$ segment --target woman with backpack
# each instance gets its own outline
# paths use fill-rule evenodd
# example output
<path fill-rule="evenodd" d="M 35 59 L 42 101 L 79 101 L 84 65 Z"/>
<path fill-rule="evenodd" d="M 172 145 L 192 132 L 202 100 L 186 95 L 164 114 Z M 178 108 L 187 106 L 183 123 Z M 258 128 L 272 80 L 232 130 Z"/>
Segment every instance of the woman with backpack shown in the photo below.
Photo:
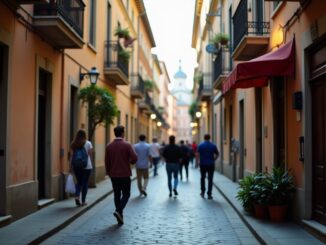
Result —
<path fill-rule="evenodd" d="M 77 181 L 76 186 L 75 198 L 75 202 L 77 206 L 86 205 L 86 201 L 85 203 L 88 187 L 88 181 L 91 173 L 92 167 L 91 159 L 92 151 L 93 147 L 91 142 L 87 140 L 85 130 L 80 129 L 76 134 L 74 139 L 71 144 L 70 149 L 70 157 L 71 155 L 70 164 L 70 168 L 74 173 Z M 81 203 L 80 200 L 80 192 L 82 194 Z"/>

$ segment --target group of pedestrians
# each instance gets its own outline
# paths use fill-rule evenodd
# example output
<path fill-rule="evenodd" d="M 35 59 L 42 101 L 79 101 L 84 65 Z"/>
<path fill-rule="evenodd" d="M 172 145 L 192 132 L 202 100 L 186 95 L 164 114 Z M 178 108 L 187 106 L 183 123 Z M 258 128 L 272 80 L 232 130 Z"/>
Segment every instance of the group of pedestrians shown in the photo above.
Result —
<path fill-rule="evenodd" d="M 110 177 L 112 184 L 114 196 L 115 210 L 113 214 L 116 218 L 119 225 L 124 224 L 123 215 L 123 211 L 130 197 L 131 179 L 132 172 L 130 164 L 136 164 L 137 184 L 140 196 L 147 196 L 147 188 L 149 176 L 149 168 L 154 167 L 154 176 L 158 175 L 157 170 L 159 162 L 162 157 L 166 164 L 167 179 L 168 183 L 169 197 L 178 196 L 178 174 L 183 179 L 182 169 L 185 168 L 186 177 L 187 181 L 189 177 L 189 162 L 195 162 L 195 166 L 199 166 L 201 175 L 201 190 L 200 194 L 204 199 L 206 189 L 205 180 L 207 175 L 208 182 L 207 189 L 207 195 L 208 199 L 212 199 L 212 189 L 215 160 L 220 156 L 216 145 L 210 142 L 210 134 L 204 135 L 204 141 L 197 146 L 195 143 L 191 145 L 181 140 L 178 146 L 175 141 L 175 136 L 171 135 L 169 138 L 169 143 L 163 147 L 158 144 L 157 138 L 153 138 L 151 144 L 146 142 L 146 137 L 143 133 L 139 137 L 139 143 L 132 145 L 124 140 L 125 130 L 123 126 L 118 126 L 114 128 L 115 139 L 111 142 L 107 144 L 105 152 L 105 164 L 106 174 Z M 83 147 L 87 153 L 87 166 L 78 171 L 73 165 L 71 168 L 75 174 L 77 181 L 76 186 L 75 201 L 77 206 L 86 205 L 85 201 L 87 192 L 88 180 L 91 172 L 92 166 L 91 162 L 92 146 L 91 142 L 86 139 L 86 134 L 84 130 L 79 130 L 74 140 L 71 145 L 71 162 L 72 164 L 78 148 Z M 82 194 L 82 199 L 80 203 L 80 191 Z"/>

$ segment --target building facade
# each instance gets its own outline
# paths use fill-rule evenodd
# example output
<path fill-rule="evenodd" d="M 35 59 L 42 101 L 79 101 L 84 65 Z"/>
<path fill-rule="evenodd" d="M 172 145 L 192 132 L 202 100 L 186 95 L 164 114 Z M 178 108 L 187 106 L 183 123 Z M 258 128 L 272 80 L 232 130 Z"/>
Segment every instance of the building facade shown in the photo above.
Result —
<path fill-rule="evenodd" d="M 255 172 L 271 172 L 274 166 L 279 166 L 292 171 L 295 178 L 296 192 L 292 212 L 293 219 L 322 236 L 322 230 L 326 223 L 326 199 L 321 197 L 326 187 L 325 183 L 326 171 L 321 171 L 325 165 L 323 149 L 325 140 L 321 133 L 325 129 L 323 93 L 325 82 L 324 64 L 325 60 L 323 53 L 325 49 L 326 25 L 325 4 L 318 0 L 304 1 L 251 1 L 247 0 L 233 1 L 196 1 L 193 32 L 193 47 L 197 49 L 199 66 L 205 66 L 205 60 L 214 60 L 211 64 L 213 77 L 210 81 L 213 88 L 209 99 L 214 108 L 208 110 L 210 115 L 207 119 L 212 126 L 209 129 L 222 152 L 216 164 L 218 170 L 235 181 Z M 220 45 L 214 50 L 210 45 L 209 34 L 226 33 L 229 37 L 229 45 Z"/>

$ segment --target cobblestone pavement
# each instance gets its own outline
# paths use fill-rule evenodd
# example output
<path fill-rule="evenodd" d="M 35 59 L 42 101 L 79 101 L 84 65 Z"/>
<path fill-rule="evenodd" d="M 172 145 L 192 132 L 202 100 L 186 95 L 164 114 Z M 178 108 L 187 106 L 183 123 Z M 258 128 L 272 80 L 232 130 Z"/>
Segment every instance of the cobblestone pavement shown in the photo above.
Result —
<path fill-rule="evenodd" d="M 116 220 L 112 214 L 114 210 L 113 195 L 111 195 L 90 210 L 70 225 L 49 239 L 43 242 L 43 244 L 126 244 L 226 244 L 259 244 L 234 211 L 222 197 L 215 188 L 213 191 L 213 200 L 204 199 L 199 196 L 200 191 L 199 182 L 200 175 L 198 170 L 190 168 L 189 181 L 179 182 L 178 190 L 179 195 L 176 197 L 169 198 L 168 193 L 165 166 L 161 166 L 159 170 L 159 175 L 155 177 L 151 176 L 149 182 L 147 193 L 147 197 L 140 197 L 137 187 L 136 181 L 132 181 L 132 188 L 131 197 L 124 212 L 124 218 L 125 224 L 122 226 L 118 226 Z"/>

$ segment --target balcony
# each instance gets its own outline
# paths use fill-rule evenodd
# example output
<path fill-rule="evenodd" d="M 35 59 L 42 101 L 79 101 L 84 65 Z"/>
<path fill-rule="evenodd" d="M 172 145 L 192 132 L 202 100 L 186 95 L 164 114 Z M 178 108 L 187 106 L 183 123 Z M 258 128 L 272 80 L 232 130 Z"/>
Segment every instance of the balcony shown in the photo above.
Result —
<path fill-rule="evenodd" d="M 218 51 L 217 55 L 213 63 L 214 71 L 213 81 L 214 81 L 213 87 L 216 89 L 217 89 L 221 90 L 221 86 L 223 81 L 225 80 L 228 75 L 230 71 L 230 50 L 226 48 L 220 48 Z"/>
<path fill-rule="evenodd" d="M 247 0 L 241 0 L 241 1 L 234 15 L 233 20 L 233 30 L 234 35 L 233 44 L 233 55 L 234 60 L 238 60 L 243 61 L 252 59 L 266 53 L 269 42 L 270 25 L 269 22 L 259 21 L 248 21 Z"/>
<path fill-rule="evenodd" d="M 152 99 L 146 91 L 145 94 L 144 98 L 140 101 L 139 100 L 139 105 L 138 105 L 140 110 L 143 110 L 145 113 L 150 114 L 152 111 Z"/>
<path fill-rule="evenodd" d="M 54 46 L 60 49 L 66 49 L 64 48 L 74 49 L 78 49 L 82 48 L 84 44 L 83 37 L 83 33 L 84 11 L 85 6 L 82 0 L 56 0 L 58 1 L 49 4 L 43 3 L 34 4 L 33 26 L 42 37 Z"/>
<path fill-rule="evenodd" d="M 145 91 L 144 82 L 142 78 L 139 74 L 131 74 L 130 78 L 131 82 L 131 86 L 130 91 L 132 97 L 138 99 L 142 99 L 144 97 Z"/>
<path fill-rule="evenodd" d="M 106 41 L 105 46 L 105 56 L 104 73 L 108 80 L 114 85 L 129 85 L 129 77 L 128 79 L 129 73 L 128 75 L 129 69 L 129 62 L 124 60 L 117 54 L 124 49 L 121 46 L 118 41 Z"/>
<path fill-rule="evenodd" d="M 204 73 L 203 76 L 202 80 L 199 81 L 198 94 L 198 100 L 201 101 L 205 101 L 210 100 L 213 94 L 212 78 L 212 74 L 210 73 Z"/>

